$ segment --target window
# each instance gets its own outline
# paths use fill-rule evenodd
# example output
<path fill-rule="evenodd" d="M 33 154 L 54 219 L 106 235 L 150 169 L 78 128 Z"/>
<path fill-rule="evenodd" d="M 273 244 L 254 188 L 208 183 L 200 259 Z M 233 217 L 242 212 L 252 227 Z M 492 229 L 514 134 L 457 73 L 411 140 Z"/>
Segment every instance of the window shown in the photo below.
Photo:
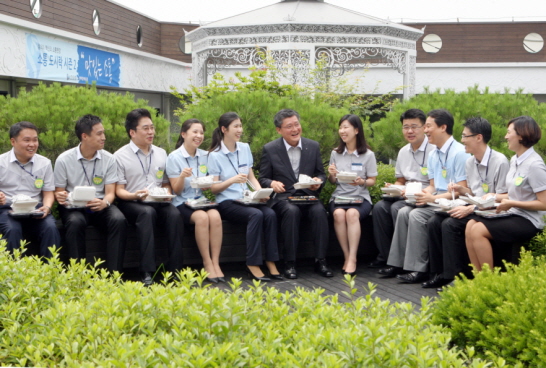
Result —
<path fill-rule="evenodd" d="M 100 16 L 99 12 L 95 9 L 93 12 L 93 21 L 92 21 L 94 33 L 99 36 L 101 29 Z"/>
<path fill-rule="evenodd" d="M 187 40 L 185 35 L 181 37 L 179 41 L 179 49 L 185 54 L 190 54 L 192 53 L 191 48 L 191 42 Z M 183 28 L 184 33 L 187 34 L 187 33 Z"/>
<path fill-rule="evenodd" d="M 525 50 L 530 53 L 537 53 L 543 49 L 544 43 L 542 36 L 536 33 L 531 33 L 524 37 L 523 44 Z"/>
<path fill-rule="evenodd" d="M 142 27 L 139 25 L 137 28 L 136 37 L 137 41 L 137 45 L 140 47 L 142 47 L 143 42 L 142 35 Z"/>
<path fill-rule="evenodd" d="M 439 52 L 442 47 L 442 40 L 438 35 L 434 34 L 429 34 L 424 37 L 422 42 L 422 46 L 425 52 L 430 53 L 435 53 Z"/>
<path fill-rule="evenodd" d="M 35 18 L 40 18 L 42 14 L 42 0 L 30 0 L 30 5 L 31 11 Z"/>

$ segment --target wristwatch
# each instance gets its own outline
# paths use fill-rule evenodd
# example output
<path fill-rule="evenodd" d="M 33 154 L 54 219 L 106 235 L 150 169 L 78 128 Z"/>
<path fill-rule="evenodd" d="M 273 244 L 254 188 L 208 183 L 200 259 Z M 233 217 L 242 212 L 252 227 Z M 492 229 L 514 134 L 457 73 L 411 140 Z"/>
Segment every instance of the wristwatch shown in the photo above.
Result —
<path fill-rule="evenodd" d="M 107 207 L 110 207 L 111 203 L 106 199 L 105 200 Z"/>

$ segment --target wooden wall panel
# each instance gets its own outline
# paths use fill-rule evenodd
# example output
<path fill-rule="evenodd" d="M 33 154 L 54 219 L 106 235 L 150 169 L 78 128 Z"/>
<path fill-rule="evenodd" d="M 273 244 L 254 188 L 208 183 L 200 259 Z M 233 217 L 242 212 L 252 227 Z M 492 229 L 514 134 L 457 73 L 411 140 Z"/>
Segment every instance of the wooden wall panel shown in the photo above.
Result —
<path fill-rule="evenodd" d="M 539 33 L 546 41 L 546 22 L 530 22 L 524 23 L 515 22 L 511 23 L 478 23 L 418 24 L 406 24 L 421 30 L 426 24 L 425 34 L 417 42 L 417 63 L 472 63 L 495 62 L 546 62 L 546 46 L 538 53 L 528 53 L 523 46 L 523 38 L 530 33 Z M 437 54 L 426 53 L 422 47 L 422 38 L 428 34 L 437 34 L 442 40 L 442 48 Z"/>
<path fill-rule="evenodd" d="M 182 52 L 179 47 L 179 42 L 182 36 L 184 36 L 184 30 L 189 32 L 199 27 L 195 24 L 185 24 L 183 25 L 179 24 L 165 23 L 161 23 L 161 54 L 162 56 L 174 59 L 185 62 L 190 63 L 192 62 L 191 58 L 191 54 L 187 55 Z"/>

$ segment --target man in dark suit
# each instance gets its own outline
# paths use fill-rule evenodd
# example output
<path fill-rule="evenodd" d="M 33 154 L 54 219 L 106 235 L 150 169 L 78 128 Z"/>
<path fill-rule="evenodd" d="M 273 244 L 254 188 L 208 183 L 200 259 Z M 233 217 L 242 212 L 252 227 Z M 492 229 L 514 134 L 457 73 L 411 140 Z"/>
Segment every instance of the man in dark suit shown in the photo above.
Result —
<path fill-rule="evenodd" d="M 315 252 L 315 271 L 325 277 L 332 277 L 334 273 L 328 268 L 325 258 L 328 242 L 328 224 L 327 213 L 321 202 L 308 205 L 294 205 L 287 200 L 289 196 L 307 195 L 318 196 L 326 180 L 318 142 L 301 137 L 302 130 L 299 120 L 299 115 L 295 110 L 283 109 L 276 114 L 274 123 L 277 131 L 282 137 L 269 143 L 264 146 L 260 166 L 259 183 L 264 188 L 272 187 L 275 193 L 269 201 L 270 205 L 280 219 L 284 242 L 284 257 L 286 264 L 284 272 L 285 277 L 291 279 L 298 278 L 295 266 L 297 246 L 299 242 L 299 228 L 301 216 L 306 216 L 311 223 L 311 229 L 314 236 Z M 298 182 L 299 174 L 304 174 L 324 183 L 311 186 L 309 189 L 296 190 L 293 185 Z"/>

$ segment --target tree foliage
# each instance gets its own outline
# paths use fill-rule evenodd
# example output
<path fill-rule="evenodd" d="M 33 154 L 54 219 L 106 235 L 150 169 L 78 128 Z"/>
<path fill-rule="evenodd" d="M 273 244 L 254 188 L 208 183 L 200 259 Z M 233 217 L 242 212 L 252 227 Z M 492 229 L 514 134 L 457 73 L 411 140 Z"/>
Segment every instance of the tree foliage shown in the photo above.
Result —
<path fill-rule="evenodd" d="M 78 118 L 86 114 L 93 114 L 101 117 L 106 131 L 106 143 L 104 148 L 112 153 L 129 141 L 124 124 L 127 113 L 135 108 L 146 108 L 151 112 L 156 130 L 156 137 L 154 144 L 170 149 L 169 122 L 161 116 L 156 117 L 156 110 L 147 105 L 147 101 L 141 99 L 135 102 L 132 93 L 123 94 L 101 91 L 100 94 L 95 85 L 89 86 L 63 86 L 59 83 L 46 84 L 41 83 L 30 91 L 22 89 L 17 98 L 0 96 L 0 150 L 4 152 L 10 149 L 9 130 L 10 126 L 20 121 L 30 121 L 38 127 L 39 131 L 40 146 L 39 153 L 54 161 L 59 154 L 66 150 L 75 146 L 79 143 L 74 131 L 75 123 Z"/>
<path fill-rule="evenodd" d="M 387 114 L 385 118 L 372 124 L 373 136 L 369 143 L 374 150 L 385 157 L 396 158 L 399 149 L 405 144 L 399 119 L 401 114 L 409 108 L 419 108 L 426 113 L 431 110 L 441 108 L 449 110 L 453 115 L 455 120 L 454 137 L 459 140 L 463 129 L 462 125 L 467 118 L 478 116 L 484 117 L 491 123 L 493 132 L 490 143 L 491 147 L 509 156 L 514 154 L 508 150 L 504 138 L 506 131 L 506 124 L 510 119 L 523 115 L 529 115 L 535 119 L 542 129 L 546 128 L 546 104 L 537 102 L 531 94 L 524 94 L 520 89 L 511 94 L 507 90 L 502 93 L 490 92 L 488 88 L 481 90 L 477 85 L 464 92 L 457 93 L 453 90 L 446 90 L 442 94 L 440 90 L 433 91 L 427 90 L 407 101 L 394 105 L 393 110 Z M 546 140 L 542 139 L 534 148 L 544 156 L 546 152 Z"/>

